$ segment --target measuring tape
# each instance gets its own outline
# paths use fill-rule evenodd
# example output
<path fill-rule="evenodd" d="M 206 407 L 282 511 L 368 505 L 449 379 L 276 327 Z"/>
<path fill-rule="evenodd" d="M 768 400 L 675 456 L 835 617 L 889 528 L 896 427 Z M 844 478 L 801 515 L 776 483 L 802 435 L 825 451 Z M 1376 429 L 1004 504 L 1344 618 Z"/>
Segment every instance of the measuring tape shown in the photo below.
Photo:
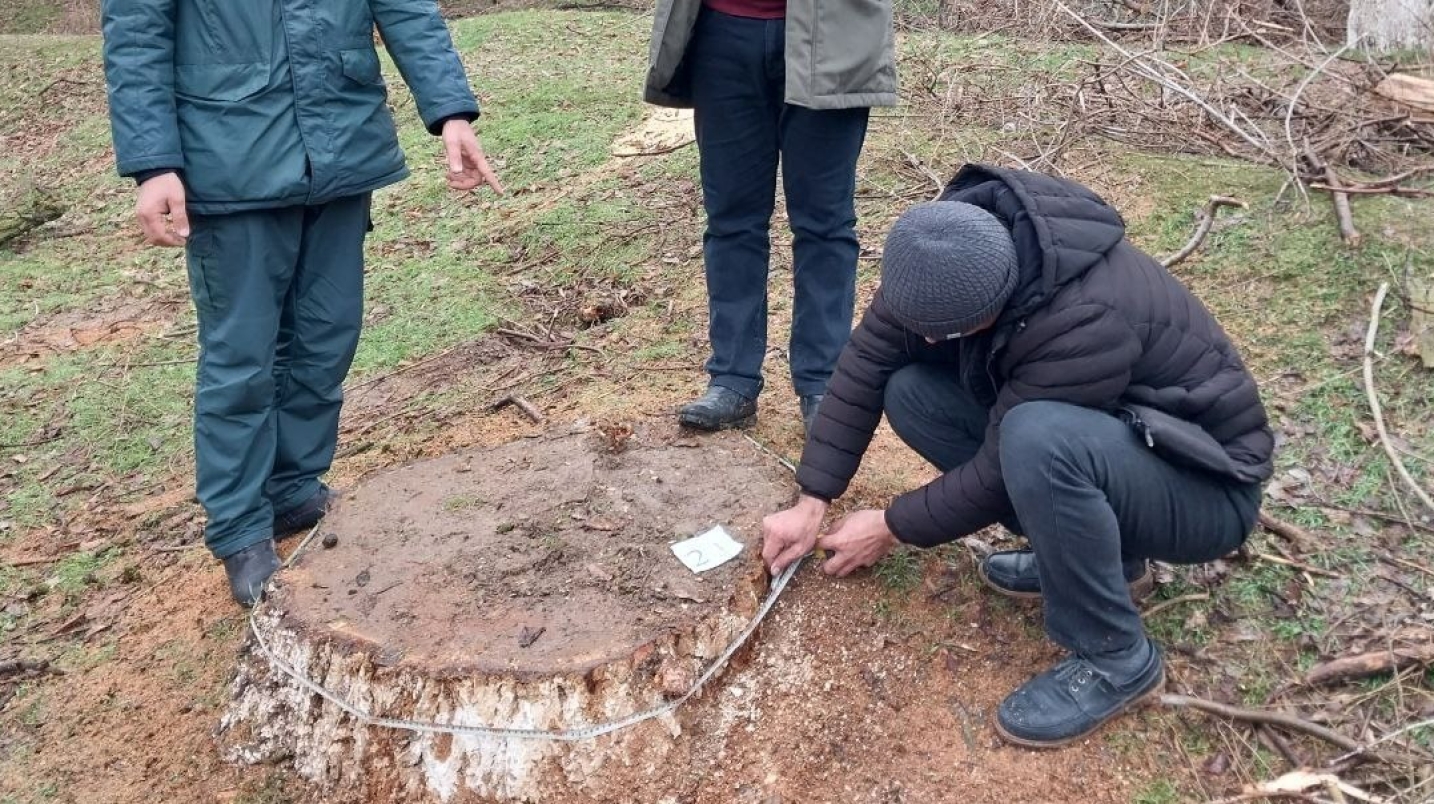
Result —
<path fill-rule="evenodd" d="M 310 678 L 277 655 L 268 644 L 259 625 L 260 605 L 251 610 L 249 624 L 255 645 L 271 666 L 310 692 L 333 704 L 363 725 L 428 734 L 441 734 L 502 739 L 577 742 L 594 739 L 673 712 L 694 696 L 718 673 L 753 635 L 804 561 L 803 556 L 792 563 L 773 579 L 768 595 L 751 620 L 715 661 L 711 663 L 683 695 L 664 704 L 609 722 L 565 729 L 529 729 L 487 725 L 450 724 L 377 716 L 354 704 Z M 762 451 L 775 458 L 791 472 L 797 470 L 793 463 L 745 432 L 744 437 Z M 282 566 L 288 567 L 305 551 L 320 528 L 316 524 Z"/>
<path fill-rule="evenodd" d="M 503 739 L 573 742 L 585 741 L 621 730 L 672 712 L 692 698 L 722 669 L 753 634 L 770 611 L 804 560 L 799 558 L 773 579 L 768 595 L 752 619 L 716 660 L 709 665 L 687 692 L 672 701 L 614 721 L 565 729 L 527 729 L 488 725 L 450 724 L 376 716 L 321 685 L 276 655 L 266 640 L 258 623 L 260 607 L 256 606 L 250 615 L 249 624 L 255 645 L 271 666 L 306 689 L 333 704 L 364 725 L 429 734 L 442 734 Z M 286 563 L 292 562 L 307 545 L 315 532 L 311 532 Z"/>

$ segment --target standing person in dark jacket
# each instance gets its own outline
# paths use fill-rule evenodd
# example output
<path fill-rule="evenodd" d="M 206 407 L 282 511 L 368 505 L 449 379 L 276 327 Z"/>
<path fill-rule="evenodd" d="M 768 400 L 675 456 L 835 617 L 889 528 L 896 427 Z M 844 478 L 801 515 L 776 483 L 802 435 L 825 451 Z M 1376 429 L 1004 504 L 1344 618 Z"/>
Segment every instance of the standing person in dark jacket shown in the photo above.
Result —
<path fill-rule="evenodd" d="M 926 547 L 954 540 L 997 522 L 1028 538 L 1031 550 L 993 553 L 980 566 L 981 579 L 1001 594 L 1044 598 L 1046 632 L 1071 655 L 1010 694 L 998 708 L 996 728 L 1009 741 L 1033 747 L 1057 746 L 1080 737 L 1160 690 L 1164 675 L 1160 653 L 1146 635 L 1127 584 L 1144 576 L 1148 558 L 1182 564 L 1210 561 L 1241 546 L 1256 522 L 1263 482 L 1271 475 L 1273 439 L 1255 382 L 1223 331 L 1199 301 L 1161 266 L 1126 240 L 1120 215 L 1085 187 L 1052 176 L 970 165 L 958 174 L 938 201 L 913 207 L 897 221 L 886 242 L 881 286 L 844 353 L 806 445 L 797 479 L 803 493 L 795 507 L 766 518 L 764 556 L 775 573 L 812 549 L 829 503 L 844 493 L 884 412 L 896 433 L 945 474 L 893 501 L 888 509 L 853 512 L 819 540 L 833 554 L 823 569 L 838 576 L 879 561 L 897 542 Z"/>
<path fill-rule="evenodd" d="M 793 236 L 794 301 L 789 356 L 792 380 L 806 425 L 810 422 L 851 330 L 858 251 L 854 200 L 856 165 L 866 132 L 870 107 L 895 105 L 897 94 L 891 0 L 659 0 L 655 14 L 645 98 L 659 105 L 694 108 L 705 213 L 704 260 L 709 303 L 709 386 L 704 395 L 681 409 L 678 419 L 687 426 L 712 431 L 742 425 L 755 417 L 767 344 L 769 234 L 779 161 Z"/>
<path fill-rule="evenodd" d="M 375 25 L 413 92 L 425 126 L 444 143 L 452 188 L 469 191 L 484 183 L 502 191 L 470 126 L 480 109 L 433 0 L 333 0 L 319 4 L 294 0 L 104 0 L 104 56 L 118 171 L 139 183 L 137 214 L 148 243 L 185 248 L 200 343 L 195 410 L 197 496 L 207 511 L 206 545 L 224 564 L 235 600 L 251 606 L 278 565 L 273 539 L 311 527 L 324 515 L 333 494 L 320 480 L 334 456 L 344 380 L 356 349 L 362 318 L 363 251 L 372 191 L 407 177 L 374 42 Z"/>

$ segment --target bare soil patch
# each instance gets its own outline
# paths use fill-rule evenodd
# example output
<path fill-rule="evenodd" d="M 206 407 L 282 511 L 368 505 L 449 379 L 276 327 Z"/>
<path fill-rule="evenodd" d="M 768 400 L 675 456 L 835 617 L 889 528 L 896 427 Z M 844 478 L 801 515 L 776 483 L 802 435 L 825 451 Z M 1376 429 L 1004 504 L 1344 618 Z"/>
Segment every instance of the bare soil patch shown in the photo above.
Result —
<path fill-rule="evenodd" d="M 48 357 L 104 345 L 127 343 L 144 336 L 160 332 L 171 326 L 187 305 L 187 300 L 179 297 L 147 296 L 142 298 L 103 302 L 92 309 L 68 311 L 32 321 L 0 345 L 0 368 L 40 361 Z"/>

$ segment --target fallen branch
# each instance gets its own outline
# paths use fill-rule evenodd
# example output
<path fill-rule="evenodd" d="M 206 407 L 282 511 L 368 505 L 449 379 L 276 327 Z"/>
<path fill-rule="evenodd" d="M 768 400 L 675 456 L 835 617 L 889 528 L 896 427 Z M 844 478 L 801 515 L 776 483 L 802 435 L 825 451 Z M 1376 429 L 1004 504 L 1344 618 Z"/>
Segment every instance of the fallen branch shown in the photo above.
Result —
<path fill-rule="evenodd" d="M 1269 532 L 1289 542 L 1298 549 L 1304 551 L 1309 551 L 1317 546 L 1317 541 L 1308 531 L 1296 525 L 1277 519 L 1264 511 L 1260 511 L 1258 520 L 1260 525 Z"/>
<path fill-rule="evenodd" d="M 1167 268 L 1179 263 L 1191 256 L 1199 247 L 1212 229 L 1216 219 L 1217 210 L 1223 206 L 1238 207 L 1246 210 L 1249 206 L 1244 202 L 1234 198 L 1223 196 L 1211 196 L 1201 210 L 1197 212 L 1198 226 L 1191 238 L 1179 251 L 1161 261 L 1162 265 Z"/>
<path fill-rule="evenodd" d="M 1304 767 L 1304 761 L 1287 741 L 1274 729 L 1264 725 L 1256 726 L 1256 733 L 1261 742 L 1282 756 L 1294 768 Z"/>
<path fill-rule="evenodd" d="M 1362 240 L 1362 236 L 1355 227 L 1352 215 L 1348 192 L 1343 187 L 1339 178 L 1331 167 L 1325 166 L 1324 171 L 1327 186 L 1329 187 L 1342 239 L 1351 247 L 1358 247 Z"/>
<path fill-rule="evenodd" d="M 1405 197 L 1418 198 L 1434 196 L 1434 191 L 1396 186 L 1371 186 L 1367 187 L 1355 186 L 1348 186 L 1341 184 L 1332 185 L 1325 183 L 1312 183 L 1307 186 L 1312 190 L 1323 191 L 1345 196 L 1352 195 L 1393 195 L 1397 197 Z"/>
<path fill-rule="evenodd" d="M 528 418 L 536 424 L 542 424 L 545 420 L 544 414 L 530 401 L 520 395 L 508 394 L 494 401 L 490 406 L 490 410 L 497 411 L 510 404 L 515 406 Z"/>
<path fill-rule="evenodd" d="M 1208 593 L 1192 593 L 1163 601 L 1142 613 L 1142 617 L 1151 617 L 1165 610 L 1184 603 L 1208 600 L 1210 596 Z"/>
<path fill-rule="evenodd" d="M 1179 708 L 1190 708 L 1238 721 L 1275 726 L 1320 739 L 1347 751 L 1357 751 L 1360 745 L 1358 741 L 1313 722 L 1288 714 L 1251 709 L 1224 704 L 1204 699 L 1173 694 L 1162 694 L 1159 700 L 1162 705 Z"/>
<path fill-rule="evenodd" d="M 1389 288 L 1388 282 L 1380 284 L 1375 296 L 1365 342 L 1363 368 L 1365 390 L 1382 448 L 1400 477 L 1426 507 L 1434 511 L 1434 500 L 1418 483 L 1409 472 L 1398 452 L 1391 444 L 1375 386 L 1373 369 L 1375 352 L 1374 346 L 1378 332 L 1383 303 Z"/>
<path fill-rule="evenodd" d="M 0 661 L 0 679 L 12 675 L 21 675 L 35 673 L 51 673 L 62 674 L 61 670 L 51 666 L 48 660 L 34 660 L 18 659 L 12 660 Z"/>
<path fill-rule="evenodd" d="M 1390 741 L 1411 731 L 1427 728 L 1434 726 L 1434 719 L 1427 719 L 1422 721 L 1411 723 L 1385 735 L 1355 751 L 1349 753 L 1337 758 L 1333 764 L 1341 763 L 1368 752 L 1372 748 Z"/>
<path fill-rule="evenodd" d="M 1400 754 L 1376 753 L 1368 750 L 1374 746 L 1362 746 L 1358 741 L 1325 727 L 1294 715 L 1244 708 L 1194 697 L 1167 693 L 1160 696 L 1159 700 L 1162 705 L 1177 708 L 1191 708 L 1237 721 L 1278 727 L 1319 739 L 1350 752 L 1349 756 L 1361 755 L 1386 764 L 1421 764 L 1428 760 L 1423 757 Z"/>
<path fill-rule="evenodd" d="M 43 565 L 58 562 L 66 556 L 52 556 L 50 557 L 39 557 L 19 559 L 10 561 L 0 562 L 11 567 L 23 567 Z"/>
<path fill-rule="evenodd" d="M 940 176 L 936 174 L 934 170 L 925 164 L 921 159 L 911 152 L 903 150 L 902 154 L 908 164 L 930 180 L 935 188 L 935 192 L 936 196 L 940 196 L 944 192 L 946 184 Z"/>
<path fill-rule="evenodd" d="M 1336 684 L 1405 669 L 1412 666 L 1423 666 L 1434 662 L 1434 642 L 1424 644 L 1394 648 L 1338 658 L 1315 666 L 1305 676 L 1305 683 L 1312 686 Z"/>
<path fill-rule="evenodd" d="M 530 343 L 536 348 L 551 350 L 562 350 L 579 349 L 589 351 L 601 355 L 602 351 L 596 347 L 577 343 L 570 339 L 556 340 L 548 340 L 527 332 L 506 328 L 497 328 L 495 332 L 506 337 L 518 339 Z"/>
<path fill-rule="evenodd" d="M 1337 573 L 1326 570 L 1293 559 L 1257 552 L 1253 555 L 1258 559 L 1273 563 L 1291 567 L 1300 571 L 1319 576 L 1336 579 L 1345 577 Z"/>
<path fill-rule="evenodd" d="M 1317 175 L 1323 175 L 1325 182 L 1322 186 L 1330 192 L 1342 240 L 1351 247 L 1357 247 L 1363 238 L 1354 226 L 1348 194 L 1342 182 L 1333 169 L 1326 164 L 1306 141 L 1304 148 L 1304 157 L 1310 168 Z"/>

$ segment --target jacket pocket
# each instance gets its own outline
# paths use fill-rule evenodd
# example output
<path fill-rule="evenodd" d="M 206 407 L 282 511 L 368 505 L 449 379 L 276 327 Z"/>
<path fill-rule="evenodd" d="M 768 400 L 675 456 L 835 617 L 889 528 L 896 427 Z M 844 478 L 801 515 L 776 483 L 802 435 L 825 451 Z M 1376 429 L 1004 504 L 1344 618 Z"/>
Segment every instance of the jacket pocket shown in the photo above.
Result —
<path fill-rule="evenodd" d="M 268 84 L 270 76 L 270 65 L 266 62 L 238 64 L 175 65 L 175 91 L 177 95 L 193 99 L 227 102 L 241 101 L 262 91 Z"/>
<path fill-rule="evenodd" d="M 208 64 L 244 64 L 254 62 L 270 62 L 272 55 L 276 27 L 279 23 L 276 0 L 188 0 L 184 2 L 172 3 L 175 27 L 173 41 L 176 49 L 175 60 L 177 65 Z"/>
<path fill-rule="evenodd" d="M 384 82 L 380 63 L 376 51 L 371 47 L 340 50 L 341 69 L 344 76 L 359 84 L 367 86 L 382 86 Z"/>
<path fill-rule="evenodd" d="M 1117 410 L 1117 415 L 1133 429 L 1144 444 L 1170 463 L 1200 470 L 1235 479 L 1242 479 L 1242 472 L 1220 443 L 1200 426 L 1155 408 L 1128 403 Z"/>
<path fill-rule="evenodd" d="M 788 52 L 787 70 L 798 70 L 798 85 L 807 85 L 815 97 L 893 93 L 897 90 L 894 56 L 894 36 L 891 0 L 821 0 L 798 10 L 789 5 L 788 15 L 807 13 L 815 15 L 809 54 Z"/>

